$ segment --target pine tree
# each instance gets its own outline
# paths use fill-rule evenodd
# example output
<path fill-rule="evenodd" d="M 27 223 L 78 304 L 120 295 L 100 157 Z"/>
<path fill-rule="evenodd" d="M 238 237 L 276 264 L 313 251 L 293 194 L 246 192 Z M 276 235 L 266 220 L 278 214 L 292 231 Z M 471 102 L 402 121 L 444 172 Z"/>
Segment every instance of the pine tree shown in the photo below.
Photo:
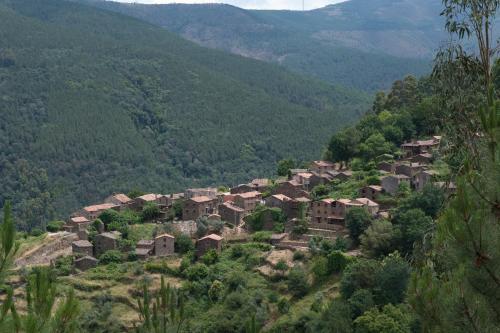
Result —
<path fill-rule="evenodd" d="M 480 93 L 484 96 L 483 102 L 468 117 L 474 118 L 456 129 L 468 134 L 469 142 L 464 152 L 465 159 L 458 169 L 457 191 L 438 221 L 429 256 L 424 260 L 418 272 L 413 276 L 410 288 L 410 302 L 420 317 L 424 332 L 498 332 L 500 325 L 500 205 L 499 201 L 500 179 L 499 118 L 500 102 L 495 100 L 495 92 L 492 87 L 491 58 L 494 53 L 490 35 L 497 8 L 500 2 L 491 0 L 444 0 L 445 8 L 443 13 L 446 17 L 448 30 L 461 39 L 467 36 L 475 36 L 480 56 L 469 56 L 459 52 L 460 58 L 451 59 L 448 63 L 437 63 L 448 67 L 458 66 L 458 70 L 473 78 L 469 81 L 480 82 L 482 88 Z M 461 109 L 464 113 L 470 106 L 463 105 Z M 479 126 L 478 132 L 475 126 Z"/>
<path fill-rule="evenodd" d="M 145 283 L 143 286 L 143 299 L 138 301 L 140 323 L 136 329 L 136 333 L 164 333 L 179 332 L 186 320 L 184 312 L 184 301 L 182 296 L 179 291 L 165 284 L 164 278 L 162 276 L 160 288 L 156 297 L 152 299 L 150 293 Z"/>

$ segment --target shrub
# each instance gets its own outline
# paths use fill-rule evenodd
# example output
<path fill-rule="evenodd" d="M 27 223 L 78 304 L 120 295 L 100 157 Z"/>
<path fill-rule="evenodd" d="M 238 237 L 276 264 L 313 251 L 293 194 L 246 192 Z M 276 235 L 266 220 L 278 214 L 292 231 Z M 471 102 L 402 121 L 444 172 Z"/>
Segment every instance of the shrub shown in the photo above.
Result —
<path fill-rule="evenodd" d="M 252 235 L 252 240 L 255 242 L 261 242 L 266 243 L 270 242 L 272 234 L 272 232 L 268 231 L 258 231 Z"/>
<path fill-rule="evenodd" d="M 62 256 L 64 257 L 57 258 L 55 262 L 55 270 L 57 275 L 62 276 L 66 276 L 71 274 L 73 270 L 73 257 L 71 256 Z"/>
<path fill-rule="evenodd" d="M 120 251 L 116 250 L 109 250 L 102 254 L 99 258 L 99 262 L 104 265 L 114 263 L 121 263 L 123 259 L 122 253 Z"/>
<path fill-rule="evenodd" d="M 179 234 L 175 239 L 175 249 L 177 253 L 184 254 L 194 250 L 194 245 L 190 237 L 184 234 Z"/>
<path fill-rule="evenodd" d="M 328 276 L 329 274 L 328 265 L 328 261 L 325 257 L 321 256 L 317 256 L 313 261 L 311 270 L 314 276 L 316 282 L 320 282 L 325 280 Z"/>
<path fill-rule="evenodd" d="M 221 298 L 223 292 L 224 286 L 222 282 L 218 280 L 215 280 L 210 287 L 208 294 L 209 298 L 214 302 L 215 302 Z"/>
<path fill-rule="evenodd" d="M 216 250 L 212 249 L 209 249 L 201 258 L 201 259 L 205 265 L 210 265 L 215 264 L 218 260 L 218 254 Z"/>
<path fill-rule="evenodd" d="M 333 251 L 328 255 L 327 260 L 328 271 L 332 273 L 338 273 L 342 272 L 347 265 L 348 264 L 348 260 L 344 254 L 342 252 L 338 251 Z"/>
<path fill-rule="evenodd" d="M 36 237 L 40 236 L 44 233 L 41 229 L 37 228 L 34 228 L 30 231 L 30 235 Z"/>
<path fill-rule="evenodd" d="M 64 221 L 52 221 L 48 223 L 46 229 L 49 232 L 56 232 L 61 231 L 65 223 Z"/>
<path fill-rule="evenodd" d="M 185 270 L 185 274 L 188 280 L 193 281 L 199 281 L 205 279 L 208 275 L 208 268 L 205 264 L 199 263 L 196 264 L 191 266 Z"/>
<path fill-rule="evenodd" d="M 305 257 L 305 253 L 302 251 L 295 251 L 293 254 L 293 260 L 296 261 L 300 261 L 304 259 Z"/>
<path fill-rule="evenodd" d="M 309 289 L 309 285 L 306 272 L 302 268 L 298 267 L 293 267 L 290 271 L 288 275 L 288 279 L 287 283 L 288 289 L 295 297 L 302 297 L 306 295 Z"/>
<path fill-rule="evenodd" d="M 284 297 L 280 299 L 277 305 L 278 306 L 278 310 L 281 314 L 285 314 L 289 312 L 290 306 L 290 302 Z"/>

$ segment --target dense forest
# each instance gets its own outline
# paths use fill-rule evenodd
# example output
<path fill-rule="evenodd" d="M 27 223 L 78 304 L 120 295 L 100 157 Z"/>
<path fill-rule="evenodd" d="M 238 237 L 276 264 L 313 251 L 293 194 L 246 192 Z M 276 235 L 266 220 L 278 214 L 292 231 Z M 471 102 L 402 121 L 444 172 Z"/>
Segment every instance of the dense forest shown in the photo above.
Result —
<path fill-rule="evenodd" d="M 388 89 L 393 81 L 407 74 L 419 76 L 430 72 L 432 55 L 445 35 L 441 18 L 434 14 L 440 10 L 439 1 L 427 0 L 414 1 L 408 0 L 353 0 L 310 11 L 281 11 L 247 10 L 224 4 L 176 4 L 156 5 L 95 0 L 76 0 L 135 17 L 159 26 L 204 46 L 220 49 L 243 56 L 277 63 L 291 70 L 313 76 L 332 83 L 372 92 L 382 89 Z"/>
<path fill-rule="evenodd" d="M 0 110 L 0 205 L 10 198 L 22 227 L 28 229 L 56 216 L 62 217 L 85 204 L 96 202 L 113 191 L 128 191 L 135 188 L 166 193 L 180 191 L 189 186 L 216 184 L 234 185 L 255 177 L 271 175 L 276 161 L 287 156 L 309 161 L 321 152 L 319 142 L 324 142 L 332 132 L 360 116 L 368 100 L 364 94 L 298 76 L 273 65 L 199 47 L 159 28 L 128 17 L 76 3 L 54 0 L 0 1 Z"/>

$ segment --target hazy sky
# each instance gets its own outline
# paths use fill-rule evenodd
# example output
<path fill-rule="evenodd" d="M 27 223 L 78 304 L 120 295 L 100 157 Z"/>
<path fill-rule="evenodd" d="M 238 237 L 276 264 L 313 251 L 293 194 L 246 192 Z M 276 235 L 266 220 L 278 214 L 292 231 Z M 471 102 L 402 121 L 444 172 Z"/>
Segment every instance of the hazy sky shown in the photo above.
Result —
<path fill-rule="evenodd" d="M 302 0 L 114 0 L 116 1 L 127 2 L 150 3 L 221 3 L 225 3 L 248 9 L 279 9 L 302 10 Z M 341 2 L 344 0 L 304 0 L 306 9 L 313 9 L 323 7 L 330 4 Z"/>

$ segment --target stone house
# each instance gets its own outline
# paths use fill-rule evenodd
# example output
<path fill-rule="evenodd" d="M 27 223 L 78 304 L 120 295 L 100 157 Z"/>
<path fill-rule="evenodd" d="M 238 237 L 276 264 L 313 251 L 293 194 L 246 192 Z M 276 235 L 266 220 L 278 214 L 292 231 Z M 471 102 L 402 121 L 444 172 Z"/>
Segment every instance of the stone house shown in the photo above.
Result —
<path fill-rule="evenodd" d="M 213 188 L 209 187 L 210 188 L 195 188 L 187 189 L 184 194 L 184 198 L 186 199 L 190 199 L 196 197 L 207 197 L 211 199 L 213 199 L 217 198 L 218 192 L 217 188 Z"/>
<path fill-rule="evenodd" d="M 377 185 L 371 185 L 363 187 L 358 191 L 359 197 L 363 198 L 367 198 L 371 200 L 376 200 L 383 190 L 381 186 Z"/>
<path fill-rule="evenodd" d="M 410 185 L 410 179 L 408 176 L 404 175 L 389 175 L 387 176 L 382 178 L 381 181 L 381 185 L 384 191 L 394 196 L 397 192 L 401 183 L 407 183 L 409 187 Z"/>
<path fill-rule="evenodd" d="M 255 210 L 256 206 L 262 201 L 262 195 L 261 193 L 256 191 L 251 191 L 253 192 L 248 192 L 235 195 L 234 200 L 234 204 L 239 207 L 245 210 L 245 212 L 250 212 L 254 210 Z"/>
<path fill-rule="evenodd" d="M 212 214 L 217 213 L 217 209 L 218 199 L 216 198 L 212 198 L 205 196 L 200 196 L 198 197 L 193 197 L 186 200 L 184 204 L 183 211 L 183 220 L 195 220 L 203 216 Z"/>
<path fill-rule="evenodd" d="M 333 171 L 337 169 L 337 165 L 334 163 L 327 161 L 323 161 L 319 160 L 321 161 L 313 161 L 310 166 L 310 170 L 319 174 L 321 174 L 325 173 L 329 171 Z"/>
<path fill-rule="evenodd" d="M 311 218 L 310 225 L 312 228 L 329 229 L 337 229 L 343 225 L 344 217 L 339 215 L 336 208 L 336 200 L 328 198 L 313 202 L 311 212 Z"/>
<path fill-rule="evenodd" d="M 92 221 L 98 218 L 100 214 L 102 214 L 104 211 L 112 209 L 118 211 L 120 210 L 120 206 L 117 205 L 112 203 L 102 203 L 104 204 L 93 205 L 85 207 L 79 212 L 81 216 L 85 217 L 86 218 L 91 221 Z"/>
<path fill-rule="evenodd" d="M 131 208 L 137 211 L 142 211 L 144 207 L 148 204 L 154 204 L 159 206 L 160 210 L 165 210 L 169 205 L 170 201 L 169 196 L 166 195 L 150 193 L 151 194 L 146 194 L 133 199 L 133 201 L 129 204 Z"/>
<path fill-rule="evenodd" d="M 293 200 L 289 197 L 285 195 L 281 194 L 276 194 L 270 196 L 265 199 L 265 202 L 266 206 L 279 208 L 285 211 L 285 207 L 286 203 Z"/>
<path fill-rule="evenodd" d="M 353 175 L 352 171 L 348 170 L 344 170 L 342 171 L 336 172 L 334 175 L 332 172 L 333 178 L 334 179 L 336 179 L 341 181 L 345 181 L 351 178 Z"/>
<path fill-rule="evenodd" d="M 269 188 L 270 184 L 270 180 L 266 178 L 261 178 L 263 179 L 254 179 L 249 183 L 253 188 L 254 191 L 263 192 L 267 191 Z"/>
<path fill-rule="evenodd" d="M 397 165 L 395 169 L 395 174 L 400 175 L 405 175 L 411 178 L 417 173 L 424 169 L 426 167 L 425 166 L 418 163 L 402 163 L 398 165 Z"/>
<path fill-rule="evenodd" d="M 94 239 L 95 251 L 96 257 L 98 257 L 102 254 L 110 250 L 117 250 L 118 248 L 118 241 L 120 237 L 120 233 L 118 232 L 104 232 L 104 233 L 96 235 Z"/>
<path fill-rule="evenodd" d="M 155 237 L 154 242 L 154 254 L 157 256 L 166 256 L 170 255 L 174 253 L 174 249 L 175 237 L 169 234 L 165 233 Z"/>
<path fill-rule="evenodd" d="M 336 200 L 327 198 L 313 203 L 311 210 L 311 221 L 310 225 L 314 228 L 339 230 L 345 226 L 345 217 L 349 209 L 356 207 L 366 208 L 371 214 L 375 215 L 379 208 L 378 204 L 366 198 L 361 198 L 353 200 L 349 199 L 340 199 Z"/>
<path fill-rule="evenodd" d="M 239 185 L 234 187 L 230 189 L 230 193 L 233 194 L 237 194 L 251 192 L 255 190 L 255 189 L 252 185 L 248 184 L 241 184 Z"/>
<path fill-rule="evenodd" d="M 72 244 L 72 252 L 75 254 L 80 254 L 84 255 L 93 256 L 93 245 L 87 240 L 77 240 L 79 241 L 74 241 Z"/>
<path fill-rule="evenodd" d="M 312 178 L 314 174 L 311 172 L 301 172 L 303 173 L 298 173 L 292 177 L 292 181 L 293 180 L 302 185 L 302 188 L 309 191 L 312 189 L 313 185 L 311 185 L 311 178 Z"/>
<path fill-rule="evenodd" d="M 430 153 L 423 153 L 414 156 L 408 159 L 413 163 L 418 163 L 426 165 L 432 163 L 433 157 L 434 156 Z"/>
<path fill-rule="evenodd" d="M 136 253 L 138 259 L 141 260 L 145 260 L 150 256 L 154 254 L 154 241 L 152 240 L 140 240 L 136 245 L 135 253 Z"/>
<path fill-rule="evenodd" d="M 431 153 L 433 149 L 437 148 L 440 143 L 440 137 L 436 136 L 431 139 L 427 140 L 419 140 L 405 143 L 401 145 L 401 149 L 402 149 L 405 157 L 411 157 L 420 154 L 427 153 Z"/>
<path fill-rule="evenodd" d="M 437 172 L 433 170 L 423 170 L 415 174 L 412 178 L 412 184 L 414 189 L 418 191 L 421 191 L 428 184 L 434 182 L 437 175 Z"/>
<path fill-rule="evenodd" d="M 80 258 L 79 258 L 74 261 L 75 268 L 79 269 L 81 271 L 85 271 L 89 269 L 94 268 L 96 267 L 98 263 L 97 259 L 91 256 L 85 256 Z"/>
<path fill-rule="evenodd" d="M 211 249 L 215 249 L 219 254 L 222 248 L 222 242 L 223 238 L 220 236 L 215 234 L 211 234 L 209 235 L 204 237 L 200 239 L 196 242 L 196 253 L 197 257 L 201 257 L 202 256 L 208 251 Z"/>
<path fill-rule="evenodd" d="M 115 193 L 105 199 L 104 202 L 114 204 L 120 206 L 120 210 L 125 210 L 128 206 L 132 201 L 133 200 L 126 195 L 122 193 Z"/>
<path fill-rule="evenodd" d="M 298 197 L 300 198 L 293 199 L 281 194 L 277 194 L 266 198 L 266 206 L 280 208 L 288 219 L 298 218 L 300 214 L 301 204 L 305 207 L 306 212 L 306 216 L 309 210 L 311 200 L 307 198 L 303 197 Z"/>
<path fill-rule="evenodd" d="M 226 222 L 230 223 L 236 226 L 240 225 L 245 215 L 245 210 L 237 206 L 232 202 L 226 202 L 224 203 L 219 205 L 218 208 L 219 215 L 220 215 L 222 220 Z"/>
<path fill-rule="evenodd" d="M 147 249 L 153 251 L 154 249 L 154 241 L 152 240 L 139 240 L 136 245 L 136 249 Z"/>
<path fill-rule="evenodd" d="M 328 173 L 319 174 L 315 172 L 311 172 L 312 175 L 309 179 L 309 189 L 311 189 L 311 190 L 315 187 L 319 185 L 325 185 L 330 183 L 334 178 L 332 174 Z"/>
<path fill-rule="evenodd" d="M 79 231 L 87 229 L 88 227 L 91 223 L 91 221 L 85 217 L 81 216 L 73 216 L 75 217 L 70 217 L 66 225 L 65 229 L 69 232 L 79 232 Z"/>
<path fill-rule="evenodd" d="M 383 162 L 378 163 L 377 167 L 379 171 L 380 170 L 390 173 L 394 173 L 395 169 L 395 168 L 397 164 L 393 162 L 387 162 L 383 161 Z"/>
<path fill-rule="evenodd" d="M 362 204 L 365 209 L 373 216 L 377 216 L 378 213 L 380 209 L 380 205 L 373 201 L 368 198 L 358 198 L 354 201 L 356 201 Z"/>
<path fill-rule="evenodd" d="M 274 189 L 272 194 L 282 194 L 293 199 L 301 197 L 310 198 L 310 194 L 307 191 L 303 190 L 302 185 L 293 180 L 289 181 L 287 181 L 280 184 Z"/>

